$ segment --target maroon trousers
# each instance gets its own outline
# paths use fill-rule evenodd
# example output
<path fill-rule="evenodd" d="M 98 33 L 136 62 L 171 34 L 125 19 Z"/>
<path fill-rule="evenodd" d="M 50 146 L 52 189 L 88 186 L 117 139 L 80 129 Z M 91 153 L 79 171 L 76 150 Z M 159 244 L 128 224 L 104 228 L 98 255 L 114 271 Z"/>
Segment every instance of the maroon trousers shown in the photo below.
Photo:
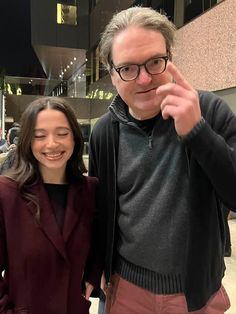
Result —
<path fill-rule="evenodd" d="M 160 295 L 154 294 L 127 281 L 121 278 L 119 275 L 115 274 L 112 278 L 112 282 L 111 287 L 107 290 L 106 305 L 106 314 L 182 314 L 186 314 L 190 313 L 195 314 L 223 314 L 230 306 L 230 302 L 227 294 L 223 286 L 211 297 L 205 307 L 195 312 L 188 312 L 186 300 L 184 294 Z"/>

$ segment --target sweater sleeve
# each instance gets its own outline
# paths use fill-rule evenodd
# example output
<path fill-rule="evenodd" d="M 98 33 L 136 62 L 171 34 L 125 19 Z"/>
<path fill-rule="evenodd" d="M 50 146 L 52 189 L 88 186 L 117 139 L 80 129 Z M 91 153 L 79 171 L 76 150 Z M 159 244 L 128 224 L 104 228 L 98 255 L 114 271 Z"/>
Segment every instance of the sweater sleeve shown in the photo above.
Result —
<path fill-rule="evenodd" d="M 197 131 L 183 139 L 183 141 L 208 177 L 222 202 L 227 206 L 236 212 L 236 195 L 235 191 L 236 181 L 236 117 L 226 103 L 221 99 L 212 93 L 200 93 L 200 100 L 202 112 L 205 121 Z"/>

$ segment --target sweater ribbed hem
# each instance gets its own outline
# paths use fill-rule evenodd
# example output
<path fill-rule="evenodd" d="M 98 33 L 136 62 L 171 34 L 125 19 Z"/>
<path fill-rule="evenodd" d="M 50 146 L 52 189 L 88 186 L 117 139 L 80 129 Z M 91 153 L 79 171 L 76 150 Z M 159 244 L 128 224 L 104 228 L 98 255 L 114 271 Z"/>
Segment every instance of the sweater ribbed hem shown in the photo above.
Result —
<path fill-rule="evenodd" d="M 183 286 L 181 276 L 180 274 L 160 274 L 133 264 L 129 262 L 120 256 L 118 256 L 116 265 L 115 270 L 122 278 L 155 294 L 172 294 L 183 293 Z"/>

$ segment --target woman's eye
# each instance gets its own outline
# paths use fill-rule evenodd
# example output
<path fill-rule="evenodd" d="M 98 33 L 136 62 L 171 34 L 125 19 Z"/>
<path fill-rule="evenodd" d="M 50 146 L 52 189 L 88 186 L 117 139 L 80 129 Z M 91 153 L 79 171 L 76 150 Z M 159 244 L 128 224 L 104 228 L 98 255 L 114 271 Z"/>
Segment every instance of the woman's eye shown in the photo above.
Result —
<path fill-rule="evenodd" d="M 62 137 L 68 135 L 68 133 L 59 133 L 58 136 Z"/>
<path fill-rule="evenodd" d="M 38 139 L 45 138 L 45 135 L 34 135 L 34 138 Z"/>

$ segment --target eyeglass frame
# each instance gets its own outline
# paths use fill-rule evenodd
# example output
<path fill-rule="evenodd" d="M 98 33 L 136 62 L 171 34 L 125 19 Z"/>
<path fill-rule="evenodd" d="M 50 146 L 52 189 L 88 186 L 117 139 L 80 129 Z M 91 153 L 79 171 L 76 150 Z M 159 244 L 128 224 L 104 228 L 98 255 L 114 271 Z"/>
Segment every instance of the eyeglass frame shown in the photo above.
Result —
<path fill-rule="evenodd" d="M 148 60 L 141 64 L 129 64 L 118 67 L 115 67 L 115 66 L 112 60 L 111 63 L 111 69 L 114 69 L 119 75 L 122 80 L 126 82 L 132 81 L 137 79 L 140 73 L 140 70 L 143 65 L 146 71 L 149 75 L 157 75 L 162 74 L 166 69 L 168 59 L 169 61 L 169 56 L 167 55 L 164 56 L 161 56 L 153 58 L 148 59 Z M 149 72 L 146 66 L 146 64 L 152 60 L 156 60 L 157 59 L 163 59 L 165 61 L 165 65 L 163 70 L 162 72 L 153 74 Z M 121 69 L 127 67 L 133 65 L 138 66 L 137 76 L 134 78 L 129 80 L 123 79 L 120 73 Z"/>

